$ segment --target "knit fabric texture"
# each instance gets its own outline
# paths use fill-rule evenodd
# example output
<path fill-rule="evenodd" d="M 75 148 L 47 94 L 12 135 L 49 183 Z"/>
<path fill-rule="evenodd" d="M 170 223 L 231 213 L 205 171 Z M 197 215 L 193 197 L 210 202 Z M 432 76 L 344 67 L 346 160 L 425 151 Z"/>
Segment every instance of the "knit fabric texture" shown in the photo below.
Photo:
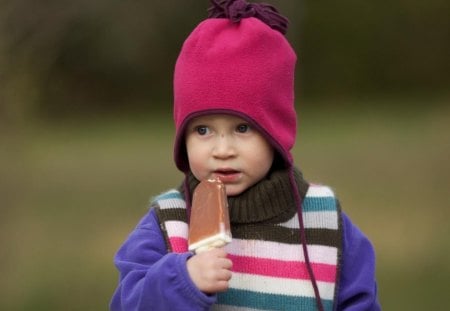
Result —
<path fill-rule="evenodd" d="M 193 117 L 205 114 L 220 113 L 233 114 L 246 120 L 263 134 L 277 151 L 288 166 L 292 164 L 291 150 L 295 141 L 296 131 L 296 114 L 294 106 L 294 77 L 296 54 L 287 40 L 282 34 L 255 17 L 247 17 L 236 23 L 226 18 L 209 18 L 200 23 L 186 39 L 177 60 L 174 75 L 174 117 L 176 132 L 174 151 L 174 157 L 177 168 L 184 172 L 189 170 L 184 141 L 184 132 L 187 124 Z"/>
<path fill-rule="evenodd" d="M 236 224 L 232 226 L 233 241 L 226 248 L 229 258 L 233 261 L 232 276 L 229 290 L 218 294 L 218 299 L 212 310 L 229 310 L 233 307 L 240 307 L 255 310 L 316 310 L 316 301 L 312 285 L 310 281 L 300 240 L 298 217 L 295 213 L 291 218 L 281 223 L 257 222 L 250 224 Z M 340 220 L 340 210 L 332 191 L 329 187 L 313 185 L 309 187 L 303 202 L 303 209 L 310 262 L 316 278 L 324 310 L 333 310 L 336 294 L 340 260 L 342 231 Z M 156 198 L 154 204 L 167 243 L 168 251 L 182 253 L 187 251 L 188 225 L 186 221 L 185 203 L 182 194 L 177 190 L 172 190 Z"/>
<path fill-rule="evenodd" d="M 234 224 L 249 224 L 262 221 L 274 223 L 284 222 L 291 218 L 297 211 L 296 202 L 293 195 L 290 181 L 288 175 L 290 170 L 276 170 L 272 171 L 264 178 L 238 196 L 234 197 L 228 197 L 228 202 L 230 222 Z M 303 174 L 297 169 L 293 170 L 296 182 L 302 198 L 304 197 L 308 188 L 308 184 L 303 178 Z M 193 193 L 200 181 L 195 178 L 192 173 L 187 174 L 189 193 Z M 184 194 L 184 188 L 180 186 L 180 191 Z"/>

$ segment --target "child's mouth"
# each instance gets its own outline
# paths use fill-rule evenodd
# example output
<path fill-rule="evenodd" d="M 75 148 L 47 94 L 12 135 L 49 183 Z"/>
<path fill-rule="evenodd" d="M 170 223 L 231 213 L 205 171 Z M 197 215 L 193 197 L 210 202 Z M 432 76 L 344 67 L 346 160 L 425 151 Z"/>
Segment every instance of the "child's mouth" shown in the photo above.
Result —
<path fill-rule="evenodd" d="M 227 183 L 233 182 L 237 180 L 239 178 L 240 174 L 240 172 L 235 170 L 229 169 L 220 169 L 222 170 L 218 170 L 214 171 L 214 175 L 219 178 L 222 182 Z"/>

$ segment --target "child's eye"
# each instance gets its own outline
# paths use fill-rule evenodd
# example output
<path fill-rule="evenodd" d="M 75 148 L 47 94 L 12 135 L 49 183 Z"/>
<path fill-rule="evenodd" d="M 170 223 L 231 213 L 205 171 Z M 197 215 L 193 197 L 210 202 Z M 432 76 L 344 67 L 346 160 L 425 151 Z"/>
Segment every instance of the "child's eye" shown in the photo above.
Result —
<path fill-rule="evenodd" d="M 200 135 L 204 135 L 208 134 L 209 130 L 207 126 L 204 126 L 203 125 L 195 127 L 195 131 Z"/>
<path fill-rule="evenodd" d="M 241 133 L 245 133 L 249 131 L 250 130 L 250 126 L 247 124 L 241 124 L 239 125 L 238 125 L 236 129 L 237 131 L 237 132 Z"/>

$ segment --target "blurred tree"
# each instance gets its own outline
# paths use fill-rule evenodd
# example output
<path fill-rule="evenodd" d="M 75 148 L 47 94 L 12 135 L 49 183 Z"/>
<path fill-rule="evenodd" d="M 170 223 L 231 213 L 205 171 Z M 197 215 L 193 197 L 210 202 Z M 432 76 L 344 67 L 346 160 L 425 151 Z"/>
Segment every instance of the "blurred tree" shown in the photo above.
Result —
<path fill-rule="evenodd" d="M 98 113 L 156 109 L 162 107 L 170 107 L 173 65 L 183 41 L 198 22 L 205 18 L 209 0 L 121 1 L 96 0 L 60 1 L 2 0 L 0 4 L 0 119 L 15 120 L 35 115 L 55 117 Z M 449 2 L 445 0 L 430 0 L 426 2 L 415 0 L 395 0 L 388 2 L 364 2 L 353 0 L 334 1 L 328 0 L 310 1 L 271 0 L 273 4 L 290 19 L 291 24 L 287 35 L 298 54 L 298 97 L 310 98 L 319 96 L 328 98 L 349 97 L 361 94 L 408 92 L 445 92 L 450 82 L 448 55 L 450 54 L 450 22 L 447 16 Z"/>
<path fill-rule="evenodd" d="M 60 84 L 47 84 L 44 91 L 47 99 L 43 108 L 48 113 L 79 112 L 84 113 L 88 110 L 95 111 L 115 111 L 141 109 L 154 109 L 171 99 L 171 84 L 173 65 L 183 39 L 198 20 L 205 17 L 205 3 L 193 0 L 183 1 L 183 5 L 174 1 L 152 3 L 145 1 L 107 3 L 101 12 L 79 18 L 64 38 L 61 51 L 50 74 L 52 80 L 57 80 Z M 63 105 L 67 93 L 75 95 Z"/>
<path fill-rule="evenodd" d="M 72 2 L 64 1 L 53 3 L 48 1 L 42 2 L 37 2 L 26 0 L 16 0 L 14 1 L 1 1 L 0 6 L 0 88 L 0 105 L 1 119 L 5 122 L 17 121 L 28 117 L 36 112 L 36 105 L 41 97 L 43 88 L 46 82 L 46 78 L 60 50 L 61 42 L 71 23 L 80 13 L 87 9 L 83 7 L 90 1 L 79 1 L 76 5 Z"/>
<path fill-rule="evenodd" d="M 433 92 L 445 90 L 450 82 L 450 64 L 447 59 L 450 52 L 450 21 L 447 16 L 450 8 L 449 2 L 444 0 L 419 1 L 415 0 L 398 0 L 386 2 L 364 2 L 352 0 L 342 1 L 306 1 L 305 19 L 302 30 L 303 71 L 302 84 L 307 97 L 322 94 L 326 96 L 356 94 L 364 92 L 374 93 L 417 92 Z"/>

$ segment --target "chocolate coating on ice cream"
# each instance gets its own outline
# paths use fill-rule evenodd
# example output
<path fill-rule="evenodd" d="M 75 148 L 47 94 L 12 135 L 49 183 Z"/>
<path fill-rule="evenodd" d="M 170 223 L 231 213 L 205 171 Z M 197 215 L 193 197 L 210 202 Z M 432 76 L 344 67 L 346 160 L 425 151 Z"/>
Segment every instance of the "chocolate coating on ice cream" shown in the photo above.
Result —
<path fill-rule="evenodd" d="M 189 228 L 189 235 L 188 242 L 190 251 L 199 252 L 216 247 L 221 247 L 232 241 L 231 237 L 229 217 L 227 198 L 224 184 L 219 179 L 211 179 L 200 182 L 193 194 Z"/>

